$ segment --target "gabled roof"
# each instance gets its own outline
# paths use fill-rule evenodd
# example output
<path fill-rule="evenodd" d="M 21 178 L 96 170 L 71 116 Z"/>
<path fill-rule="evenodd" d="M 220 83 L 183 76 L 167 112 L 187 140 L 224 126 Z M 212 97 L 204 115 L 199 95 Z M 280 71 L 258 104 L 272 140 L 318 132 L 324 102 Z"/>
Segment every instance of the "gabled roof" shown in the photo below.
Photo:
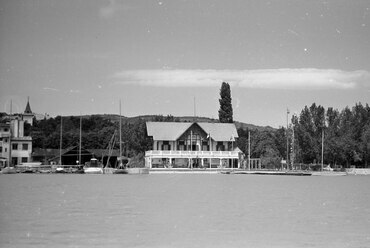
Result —
<path fill-rule="evenodd" d="M 148 136 L 153 136 L 154 141 L 155 140 L 175 140 L 179 138 L 193 123 L 187 122 L 148 122 L 146 123 L 147 127 L 147 130 Z"/>
<path fill-rule="evenodd" d="M 209 134 L 212 139 L 216 141 L 230 141 L 233 139 L 238 138 L 238 134 L 234 123 L 198 123 L 199 126 L 208 134 Z"/>
<path fill-rule="evenodd" d="M 146 122 L 147 128 L 148 136 L 153 136 L 153 140 L 162 140 L 175 141 L 195 123 L 185 122 Z M 230 141 L 234 138 L 237 138 L 238 136 L 235 124 L 231 123 L 204 123 L 198 122 L 199 127 L 203 129 L 205 133 L 209 134 L 212 140 L 217 141 Z"/>

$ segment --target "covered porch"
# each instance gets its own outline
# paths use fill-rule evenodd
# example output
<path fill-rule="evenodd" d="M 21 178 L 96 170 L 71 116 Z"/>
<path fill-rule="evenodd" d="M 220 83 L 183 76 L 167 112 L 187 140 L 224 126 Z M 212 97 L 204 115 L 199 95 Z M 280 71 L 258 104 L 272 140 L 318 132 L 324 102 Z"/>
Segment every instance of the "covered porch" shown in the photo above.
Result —
<path fill-rule="evenodd" d="M 240 155 L 238 151 L 159 151 L 147 151 L 145 155 L 145 164 L 147 168 L 154 169 L 171 169 L 175 170 L 177 169 L 181 170 L 186 169 L 190 170 L 197 169 L 235 169 L 240 168 Z"/>

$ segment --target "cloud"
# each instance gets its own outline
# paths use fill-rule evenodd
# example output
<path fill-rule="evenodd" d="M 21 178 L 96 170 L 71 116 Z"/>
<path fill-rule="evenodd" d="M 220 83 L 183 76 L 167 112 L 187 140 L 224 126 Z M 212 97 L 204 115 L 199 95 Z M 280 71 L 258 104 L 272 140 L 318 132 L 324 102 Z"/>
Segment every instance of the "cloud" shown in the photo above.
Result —
<path fill-rule="evenodd" d="M 224 81 L 236 86 L 244 88 L 267 89 L 282 89 L 303 90 L 344 89 L 366 88 L 370 88 L 370 73 L 364 70 L 352 71 L 346 71 L 330 69 L 324 69 L 305 68 L 301 69 L 278 69 L 256 70 L 130 70 L 115 73 L 112 78 L 116 83 L 123 84 L 132 84 L 148 86 L 169 87 L 219 87 L 220 83 Z"/>

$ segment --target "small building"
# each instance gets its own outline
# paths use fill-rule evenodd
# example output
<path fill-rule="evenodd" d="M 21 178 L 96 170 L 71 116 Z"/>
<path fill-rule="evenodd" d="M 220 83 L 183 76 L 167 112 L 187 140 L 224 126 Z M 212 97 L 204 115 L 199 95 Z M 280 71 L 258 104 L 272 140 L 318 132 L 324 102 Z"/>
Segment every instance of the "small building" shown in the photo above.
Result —
<path fill-rule="evenodd" d="M 0 168 L 5 167 L 9 165 L 10 151 L 10 144 L 11 136 L 10 127 L 10 123 L 0 123 Z"/>
<path fill-rule="evenodd" d="M 24 121 L 18 117 L 14 117 L 10 122 L 0 124 L 0 155 L 1 159 L 0 162 L 2 167 L 7 166 L 12 166 L 17 165 L 22 163 L 31 162 L 32 144 L 32 137 L 28 136 L 24 136 Z"/>
<path fill-rule="evenodd" d="M 192 169 L 196 168 L 207 169 L 225 169 L 240 168 L 240 151 L 235 144 L 235 139 L 239 137 L 234 123 L 219 123 L 163 122 L 146 122 L 148 136 L 153 137 L 153 150 L 145 152 L 145 166 L 151 169 L 161 168 L 180 169 Z"/>
<path fill-rule="evenodd" d="M 24 113 L 11 115 L 5 117 L 0 124 L 0 167 L 11 166 L 20 165 L 18 164 L 32 162 L 31 158 L 32 148 L 32 137 L 25 135 L 24 127 L 26 122 L 32 125 L 33 123 L 34 114 L 32 113 L 30 105 L 28 100 Z"/>

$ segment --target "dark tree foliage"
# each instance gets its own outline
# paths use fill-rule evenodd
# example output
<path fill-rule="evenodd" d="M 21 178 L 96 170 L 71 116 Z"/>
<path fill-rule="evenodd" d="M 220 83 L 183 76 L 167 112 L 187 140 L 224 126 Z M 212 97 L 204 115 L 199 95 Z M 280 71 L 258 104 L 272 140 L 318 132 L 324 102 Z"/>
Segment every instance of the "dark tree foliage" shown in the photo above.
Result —
<path fill-rule="evenodd" d="M 358 167 L 370 167 L 370 108 L 368 104 L 364 106 L 360 103 L 355 105 L 352 109 L 348 107 L 341 111 L 331 108 L 326 109 L 319 105 L 313 104 L 309 107 L 305 106 L 298 116 L 292 116 L 292 124 L 289 128 L 288 137 L 290 152 L 289 156 L 291 159 L 294 154 L 294 160 L 295 164 L 301 164 L 321 163 L 322 139 L 324 133 L 324 164 L 329 164 L 334 168 L 345 168 L 355 164 Z M 238 129 L 239 138 L 236 143 L 243 152 L 248 156 L 248 131 L 250 131 L 251 137 L 251 157 L 257 157 L 262 159 L 262 166 L 266 168 L 280 168 L 280 160 L 286 157 L 286 128 L 282 127 L 275 130 L 266 130 L 262 131 Z M 293 141 L 293 128 L 294 130 L 294 143 Z M 294 151 L 292 148 L 293 143 L 294 145 Z"/>
<path fill-rule="evenodd" d="M 115 133 L 116 140 L 117 140 L 115 149 L 119 149 L 118 137 L 119 123 L 110 121 L 99 116 L 82 117 L 81 136 L 82 147 L 89 149 L 107 149 L 110 140 Z M 56 118 L 46 119 L 34 122 L 34 126 L 30 127 L 30 134 L 33 139 L 33 148 L 44 148 L 59 149 L 60 143 L 61 121 L 61 117 L 57 116 Z M 152 145 L 151 140 L 147 137 L 145 121 L 139 118 L 134 124 L 122 124 L 122 140 L 124 144 L 125 155 L 133 155 L 145 152 Z M 62 148 L 65 149 L 79 144 L 80 140 L 80 117 L 70 116 L 72 117 L 62 117 Z"/>
<path fill-rule="evenodd" d="M 220 93 L 220 97 L 219 101 L 220 105 L 219 114 L 219 121 L 222 123 L 233 123 L 233 113 L 232 102 L 230 86 L 228 83 L 224 82 L 223 82 L 221 86 Z"/>
<path fill-rule="evenodd" d="M 296 140 L 298 144 L 297 150 L 301 152 L 297 156 L 298 161 L 304 163 L 313 163 L 321 161 L 322 135 L 324 135 L 324 164 L 330 164 L 334 167 L 347 167 L 354 165 L 361 167 L 369 167 L 370 139 L 369 133 L 370 121 L 370 108 L 367 103 L 364 107 L 360 102 L 351 109 L 347 107 L 340 112 L 336 109 L 330 108 L 326 110 L 321 106 L 313 104 L 308 109 L 307 105 L 301 112 L 298 122 L 294 123 L 294 127 L 296 131 Z"/>

